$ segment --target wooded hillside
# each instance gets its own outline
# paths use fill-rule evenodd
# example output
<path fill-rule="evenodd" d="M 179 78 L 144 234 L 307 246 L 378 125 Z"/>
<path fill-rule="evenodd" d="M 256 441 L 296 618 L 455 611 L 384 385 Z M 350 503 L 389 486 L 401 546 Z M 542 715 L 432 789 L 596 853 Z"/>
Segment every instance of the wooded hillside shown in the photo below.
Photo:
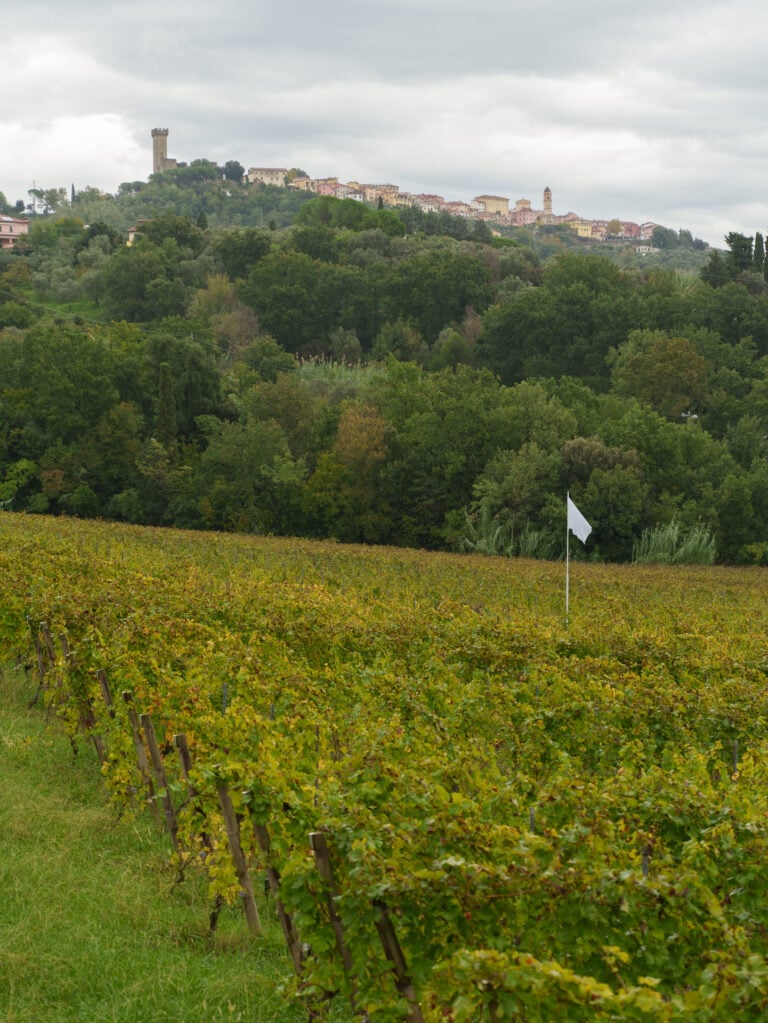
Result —
<path fill-rule="evenodd" d="M 768 312 L 763 239 L 728 235 L 726 251 L 707 253 L 700 273 L 622 266 L 604 256 L 558 248 L 544 256 L 516 238 L 493 237 L 485 226 L 369 208 L 357 202 L 295 196 L 286 189 L 254 189 L 248 202 L 261 206 L 265 226 L 213 226 L 225 213 L 201 208 L 197 185 L 175 180 L 165 185 L 123 186 L 127 211 L 148 216 L 127 246 L 125 227 L 89 217 L 101 200 L 88 195 L 65 215 L 36 218 L 27 238 L 0 256 L 0 499 L 8 509 L 114 518 L 125 521 L 438 548 L 494 549 L 490 539 L 504 531 L 506 552 L 560 557 L 564 545 L 566 488 L 595 528 L 584 556 L 626 561 L 643 531 L 668 522 L 711 529 L 721 561 L 768 562 Z M 133 203 L 149 189 L 147 206 Z"/>

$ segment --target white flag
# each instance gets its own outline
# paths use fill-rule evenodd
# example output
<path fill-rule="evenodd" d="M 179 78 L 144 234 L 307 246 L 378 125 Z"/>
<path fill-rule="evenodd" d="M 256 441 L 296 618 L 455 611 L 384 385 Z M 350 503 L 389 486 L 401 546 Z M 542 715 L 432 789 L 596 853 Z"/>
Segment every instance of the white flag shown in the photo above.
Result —
<path fill-rule="evenodd" d="M 567 495 L 567 528 L 584 543 L 585 543 L 593 528 L 579 510 L 573 501 Z"/>

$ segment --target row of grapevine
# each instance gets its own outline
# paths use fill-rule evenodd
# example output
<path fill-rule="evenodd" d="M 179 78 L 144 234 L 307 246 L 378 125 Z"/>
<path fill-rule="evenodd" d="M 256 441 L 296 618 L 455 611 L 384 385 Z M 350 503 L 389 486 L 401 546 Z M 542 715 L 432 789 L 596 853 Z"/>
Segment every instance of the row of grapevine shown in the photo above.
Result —
<path fill-rule="evenodd" d="M 105 780 L 117 802 L 146 791 L 130 709 L 156 732 L 162 779 L 152 790 L 152 805 L 171 805 L 176 862 L 208 871 L 213 905 L 242 895 L 248 870 L 269 871 L 298 975 L 291 991 L 317 1013 L 331 991 L 371 1019 L 480 1020 L 625 1019 L 664 1020 L 768 1019 L 766 917 L 768 658 L 756 637 L 766 632 L 760 571 L 572 566 L 575 613 L 567 630 L 562 619 L 562 566 L 186 533 L 4 516 L 0 553 L 6 589 L 0 604 L 0 629 L 8 651 L 45 664 L 46 692 L 76 741 L 82 732 L 99 738 Z M 104 683 L 126 698 L 104 702 Z M 39 646 L 31 657 L 30 621 Z M 177 755 L 180 735 L 189 760 Z"/>

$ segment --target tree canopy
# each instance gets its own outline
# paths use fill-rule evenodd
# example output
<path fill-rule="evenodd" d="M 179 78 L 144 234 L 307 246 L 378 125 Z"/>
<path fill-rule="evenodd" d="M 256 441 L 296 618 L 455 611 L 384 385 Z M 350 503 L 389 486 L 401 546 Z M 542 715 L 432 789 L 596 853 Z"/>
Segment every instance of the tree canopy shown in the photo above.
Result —
<path fill-rule="evenodd" d="M 122 225 L 88 189 L 58 214 L 35 217 L 28 235 L 0 259 L 0 503 L 13 509 L 110 517 L 134 522 L 302 535 L 358 542 L 459 548 L 470 523 L 490 523 L 521 540 L 515 549 L 555 556 L 562 554 L 566 489 L 595 527 L 583 556 L 627 560 L 641 532 L 671 521 L 711 528 L 722 560 L 768 563 L 768 293 L 763 236 L 727 235 L 725 251 L 709 253 L 698 276 L 653 265 L 624 266 L 605 255 L 557 247 L 544 256 L 519 238 L 490 236 L 466 223 L 445 225 L 415 213 L 243 184 L 206 160 L 120 189 Z M 137 229 L 127 245 L 126 225 Z"/>

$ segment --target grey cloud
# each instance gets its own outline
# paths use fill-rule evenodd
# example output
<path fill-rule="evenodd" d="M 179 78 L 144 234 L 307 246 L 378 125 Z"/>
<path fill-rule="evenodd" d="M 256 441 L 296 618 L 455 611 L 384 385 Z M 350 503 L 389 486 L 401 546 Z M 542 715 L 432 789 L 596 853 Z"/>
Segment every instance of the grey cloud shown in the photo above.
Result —
<path fill-rule="evenodd" d="M 36 178 L 58 184 L 60 160 L 45 150 L 42 131 L 30 136 L 17 96 L 23 94 L 39 125 L 54 125 L 61 117 L 111 116 L 120 122 L 130 167 L 114 160 L 117 181 L 149 174 L 150 127 L 170 127 L 169 153 L 178 158 L 239 159 L 243 162 L 318 162 L 317 172 L 392 180 L 404 187 L 464 198 L 488 190 L 531 196 L 550 183 L 563 205 L 585 215 L 642 217 L 687 227 L 700 235 L 733 216 L 732 229 L 763 228 L 737 219 L 762 209 L 768 134 L 763 130 L 762 109 L 768 65 L 763 56 L 768 14 L 757 0 L 737 0 L 727 5 L 709 0 L 652 0 L 632 6 L 609 0 L 477 0 L 391 0 L 386 6 L 341 0 L 296 0 L 287 8 L 265 0 L 232 0 L 226 5 L 204 0 L 106 0 L 95 6 L 84 0 L 25 0 L 23 24 L 6 27 L 2 74 L 10 87 L 0 99 L 0 127 L 29 144 L 11 159 L 0 154 L 0 190 L 14 192 L 13 180 Z M 52 88 L 44 68 L 23 78 L 6 54 L 30 53 L 52 40 L 70 62 Z M 33 159 L 50 158 L 51 166 L 31 166 Z"/>

